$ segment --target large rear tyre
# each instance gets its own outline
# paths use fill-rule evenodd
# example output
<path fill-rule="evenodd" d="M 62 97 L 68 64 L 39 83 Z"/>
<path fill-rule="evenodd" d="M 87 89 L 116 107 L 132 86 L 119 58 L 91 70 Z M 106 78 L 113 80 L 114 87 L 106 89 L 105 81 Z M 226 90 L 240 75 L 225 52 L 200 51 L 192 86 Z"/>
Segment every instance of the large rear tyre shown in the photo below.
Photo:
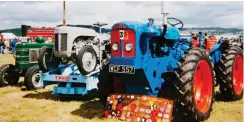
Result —
<path fill-rule="evenodd" d="M 41 52 L 40 53 L 38 60 L 38 64 L 40 69 L 43 73 L 47 72 L 51 69 L 57 68 L 60 62 L 61 61 L 57 58 L 55 56 L 52 48 L 48 47 L 43 47 Z"/>
<path fill-rule="evenodd" d="M 179 68 L 176 72 L 177 78 L 179 79 L 174 81 L 174 84 L 178 92 L 178 98 L 175 103 L 176 103 L 176 108 L 180 110 L 182 114 L 184 114 L 188 116 L 187 118 L 194 119 L 190 121 L 202 121 L 208 118 L 209 117 L 212 110 L 212 106 L 214 101 L 214 86 L 215 82 L 214 80 L 215 74 L 213 71 L 213 64 L 211 63 L 211 59 L 209 55 L 204 49 L 198 48 L 193 48 L 195 49 L 191 49 L 187 55 L 183 57 L 179 63 Z"/>
<path fill-rule="evenodd" d="M 27 71 L 25 75 L 25 79 L 24 82 L 27 90 L 34 90 L 39 89 L 45 87 L 41 84 L 40 79 L 40 75 L 39 70 L 40 72 L 39 66 L 32 66 L 34 67 L 30 67 Z"/>
<path fill-rule="evenodd" d="M 89 46 L 84 46 L 79 52 L 77 58 L 77 64 L 78 68 L 81 73 L 81 74 L 86 75 L 90 73 L 96 69 L 98 59 L 95 51 L 91 45 L 87 45 Z"/>
<path fill-rule="evenodd" d="M 0 69 L 0 86 L 14 85 L 18 84 L 19 78 L 20 77 L 18 73 L 16 73 L 15 68 L 15 66 L 11 64 L 5 64 L 1 66 Z"/>
<path fill-rule="evenodd" d="M 242 99 L 243 95 L 243 54 L 242 50 L 238 47 L 237 46 L 233 46 L 228 48 L 222 52 L 222 57 L 221 59 L 216 65 L 217 80 L 220 86 L 220 91 L 224 98 L 228 100 L 237 100 Z"/>

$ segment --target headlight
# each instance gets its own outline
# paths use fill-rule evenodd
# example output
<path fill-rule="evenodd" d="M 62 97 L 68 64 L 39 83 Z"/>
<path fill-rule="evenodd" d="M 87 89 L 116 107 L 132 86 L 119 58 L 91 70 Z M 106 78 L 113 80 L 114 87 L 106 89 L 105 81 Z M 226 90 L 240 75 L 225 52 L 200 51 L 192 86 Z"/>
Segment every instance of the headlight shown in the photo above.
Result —
<path fill-rule="evenodd" d="M 119 50 L 117 49 L 119 48 L 117 43 L 115 43 L 112 45 L 112 49 L 115 51 Z"/>
<path fill-rule="evenodd" d="M 133 47 L 134 46 L 130 43 L 126 43 L 125 47 L 126 51 L 131 51 Z"/>

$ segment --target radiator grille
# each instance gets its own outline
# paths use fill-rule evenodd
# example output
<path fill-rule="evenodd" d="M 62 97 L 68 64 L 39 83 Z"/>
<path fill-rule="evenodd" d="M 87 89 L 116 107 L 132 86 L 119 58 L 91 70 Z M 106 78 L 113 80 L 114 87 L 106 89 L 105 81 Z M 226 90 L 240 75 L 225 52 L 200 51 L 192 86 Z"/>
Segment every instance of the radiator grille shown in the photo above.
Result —
<path fill-rule="evenodd" d="M 58 34 L 55 34 L 55 51 L 59 51 L 59 43 Z"/>
<path fill-rule="evenodd" d="M 61 51 L 67 51 L 67 34 L 61 34 Z"/>

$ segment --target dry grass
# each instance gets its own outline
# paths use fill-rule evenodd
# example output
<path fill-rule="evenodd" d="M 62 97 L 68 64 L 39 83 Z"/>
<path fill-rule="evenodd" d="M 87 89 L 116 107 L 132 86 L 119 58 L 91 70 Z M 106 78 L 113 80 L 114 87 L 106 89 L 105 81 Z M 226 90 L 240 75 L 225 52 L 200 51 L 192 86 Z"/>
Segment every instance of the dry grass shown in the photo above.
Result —
<path fill-rule="evenodd" d="M 59 121 L 63 121 L 68 122 L 66 121 L 93 122 L 98 122 L 102 121 L 109 122 L 114 122 L 114 120 L 104 119 L 102 118 L 103 108 L 102 106 L 96 99 L 92 101 L 88 102 L 81 101 L 75 100 L 61 101 L 52 95 L 52 86 L 48 86 L 47 88 L 35 91 L 26 91 L 22 81 L 15 87 L 8 87 L 0 88 L 0 121 L 8 122 L 23 121 L 27 122 L 28 121 L 33 121 L 37 122 L 42 121 L 54 122 Z M 220 100 L 216 100 L 214 104 L 213 111 L 210 117 L 206 122 L 242 122 L 243 114 L 243 101 L 241 100 L 233 102 L 225 102 Z M 11 55 L 0 55 L 0 65 L 10 63 L 14 63 L 14 60 Z M 23 81 L 23 78 L 20 80 Z"/>

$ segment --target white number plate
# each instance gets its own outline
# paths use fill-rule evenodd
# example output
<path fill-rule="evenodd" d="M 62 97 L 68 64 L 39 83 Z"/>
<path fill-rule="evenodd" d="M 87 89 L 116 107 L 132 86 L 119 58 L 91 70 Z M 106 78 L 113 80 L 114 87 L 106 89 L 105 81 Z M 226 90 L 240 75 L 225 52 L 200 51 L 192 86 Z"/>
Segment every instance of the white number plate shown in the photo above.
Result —
<path fill-rule="evenodd" d="M 109 72 L 123 73 L 134 74 L 135 74 L 135 67 L 133 66 L 119 65 L 110 65 L 109 68 Z"/>

